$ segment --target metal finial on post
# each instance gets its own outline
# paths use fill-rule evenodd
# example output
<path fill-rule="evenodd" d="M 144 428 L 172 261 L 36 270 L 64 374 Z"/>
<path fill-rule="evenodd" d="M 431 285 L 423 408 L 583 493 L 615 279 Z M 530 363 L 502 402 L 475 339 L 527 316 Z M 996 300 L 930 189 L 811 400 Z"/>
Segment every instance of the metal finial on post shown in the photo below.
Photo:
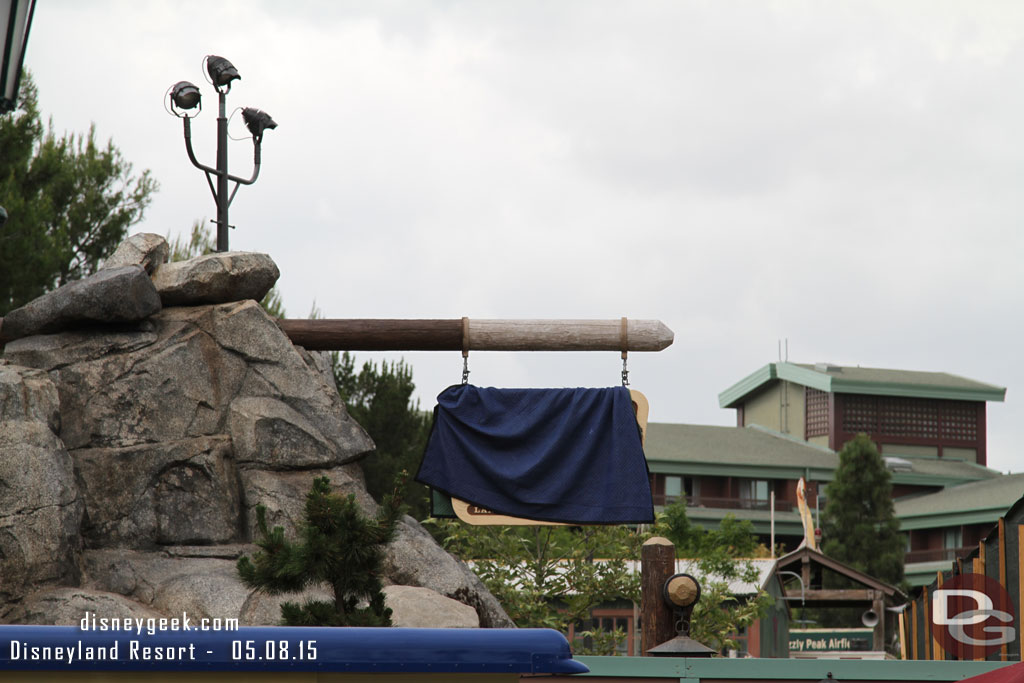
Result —
<path fill-rule="evenodd" d="M 641 550 L 641 612 L 642 632 L 641 641 L 642 651 L 645 656 L 672 656 L 705 657 L 714 655 L 714 650 L 690 638 L 690 618 L 694 607 L 699 600 L 701 591 L 698 581 L 689 574 L 675 574 L 675 547 L 667 538 L 653 537 L 644 543 Z"/>

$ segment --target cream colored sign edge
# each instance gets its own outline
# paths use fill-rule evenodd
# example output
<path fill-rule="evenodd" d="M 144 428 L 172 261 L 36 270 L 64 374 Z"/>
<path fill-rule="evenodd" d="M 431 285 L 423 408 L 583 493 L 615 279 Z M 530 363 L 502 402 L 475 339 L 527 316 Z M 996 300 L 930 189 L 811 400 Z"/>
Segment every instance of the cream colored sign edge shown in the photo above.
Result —
<path fill-rule="evenodd" d="M 561 523 L 532 520 L 493 513 L 455 498 L 451 498 L 451 503 L 456 515 L 461 521 L 473 525 L 494 525 L 573 526 Z M 630 395 L 635 409 L 637 421 L 640 428 L 642 446 L 645 441 L 649 411 L 649 402 L 642 392 L 630 389 Z"/>

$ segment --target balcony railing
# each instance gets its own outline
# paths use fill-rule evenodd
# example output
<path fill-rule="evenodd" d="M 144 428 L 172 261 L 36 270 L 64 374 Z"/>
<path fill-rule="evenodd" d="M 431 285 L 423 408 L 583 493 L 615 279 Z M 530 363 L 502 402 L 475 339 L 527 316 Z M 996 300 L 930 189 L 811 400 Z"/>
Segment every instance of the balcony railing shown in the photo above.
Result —
<path fill-rule="evenodd" d="M 910 551 L 905 554 L 905 564 L 947 561 L 951 562 L 959 557 L 963 557 L 970 553 L 975 547 L 933 549 Z"/>
<path fill-rule="evenodd" d="M 726 497 L 701 496 L 685 496 L 687 508 L 695 508 L 699 507 L 721 509 L 750 510 L 759 510 L 768 511 L 772 508 L 770 499 L 761 499 Z M 663 494 L 653 494 L 654 505 L 668 505 L 678 500 L 680 496 L 670 496 Z M 790 512 L 794 506 L 790 501 L 775 499 L 775 512 Z"/>

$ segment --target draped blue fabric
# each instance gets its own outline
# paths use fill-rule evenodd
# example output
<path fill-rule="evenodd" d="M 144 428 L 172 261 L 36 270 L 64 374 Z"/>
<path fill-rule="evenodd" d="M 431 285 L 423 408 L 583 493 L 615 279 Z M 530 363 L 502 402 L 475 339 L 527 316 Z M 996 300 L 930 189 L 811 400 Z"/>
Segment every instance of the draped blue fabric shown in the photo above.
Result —
<path fill-rule="evenodd" d="M 645 457 L 629 391 L 624 387 L 597 389 L 508 389 L 482 388 L 467 384 L 449 387 L 438 396 L 434 424 L 416 480 L 451 496 L 498 513 L 536 520 L 583 524 L 653 522 L 653 506 Z"/>

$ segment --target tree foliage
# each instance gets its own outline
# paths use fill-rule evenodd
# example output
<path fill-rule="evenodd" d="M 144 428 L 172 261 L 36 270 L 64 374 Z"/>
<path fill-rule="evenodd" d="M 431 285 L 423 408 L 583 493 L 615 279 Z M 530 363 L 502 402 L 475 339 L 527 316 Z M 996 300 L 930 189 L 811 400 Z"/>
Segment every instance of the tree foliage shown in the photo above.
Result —
<path fill-rule="evenodd" d="M 551 627 L 567 633 L 570 624 L 586 624 L 594 607 L 619 600 L 640 601 L 640 575 L 630 569 L 630 562 L 639 561 L 641 544 L 653 535 L 666 536 L 675 543 L 678 557 L 693 558 L 693 571 L 701 581 L 702 597 L 693 613 L 691 637 L 717 650 L 737 647 L 736 634 L 768 613 L 772 598 L 762 592 L 749 599 L 738 599 L 729 592 L 729 583 L 740 581 L 756 584 L 760 578 L 756 567 L 744 558 L 768 555 L 768 550 L 758 543 L 750 522 L 728 516 L 718 530 L 707 530 L 689 523 L 684 502 L 667 507 L 652 529 L 642 530 L 627 526 L 566 527 L 475 527 L 448 520 L 427 519 L 427 524 L 438 529 L 445 548 L 468 562 L 519 627 Z M 624 632 L 602 632 L 591 628 L 579 633 L 575 646 L 577 654 L 614 654 L 616 643 L 625 638 Z"/>
<path fill-rule="evenodd" d="M 401 471 L 416 471 L 429 435 L 431 420 L 430 414 L 420 411 L 418 401 L 412 401 L 414 388 L 412 368 L 402 360 L 390 363 L 384 361 L 379 366 L 367 360 L 358 373 L 355 369 L 355 358 L 347 352 L 335 357 L 334 372 L 339 392 L 351 417 L 365 429 L 376 445 L 375 453 L 361 461 L 368 491 L 376 498 L 384 494 L 397 473 Z M 411 515 L 420 520 L 429 516 L 429 490 L 421 484 L 410 483 L 407 498 Z"/>
<path fill-rule="evenodd" d="M 769 550 L 758 541 L 751 522 L 747 520 L 738 520 L 730 514 L 723 518 L 718 529 L 708 529 L 692 524 L 687 517 L 685 502 L 681 500 L 666 507 L 659 517 L 653 533 L 667 538 L 675 544 L 677 557 L 691 559 L 693 572 L 701 583 L 701 598 L 695 607 L 691 620 L 691 637 L 715 650 L 735 649 L 739 646 L 735 638 L 740 631 L 765 616 L 772 603 L 771 597 L 762 591 L 747 599 L 740 599 L 730 593 L 729 583 L 740 582 L 758 585 L 760 578 L 758 570 L 749 559 L 769 556 Z"/>
<path fill-rule="evenodd" d="M 57 134 L 51 121 L 45 128 L 39 115 L 37 90 L 30 75 L 24 74 L 18 110 L 0 116 L 0 206 L 5 207 L 10 217 L 0 231 L 0 316 L 55 287 L 94 273 L 123 240 L 129 227 L 140 221 L 158 185 L 147 169 L 137 176 L 111 140 L 104 145 L 97 143 L 94 125 L 86 134 Z"/>
<path fill-rule="evenodd" d="M 333 591 L 334 602 L 310 600 L 301 605 L 289 601 L 281 605 L 283 624 L 291 626 L 390 626 L 391 609 L 386 607 L 380 578 L 384 549 L 394 536 L 397 520 L 403 512 L 399 491 L 401 479 L 394 492 L 383 499 L 377 518 L 370 519 L 363 515 L 353 495 L 345 497 L 332 493 L 328 477 L 315 478 L 306 500 L 304 525 L 300 531 L 301 541 L 293 542 L 286 540 L 282 526 L 267 529 L 266 508 L 260 505 L 256 508 L 259 537 L 256 542 L 260 549 L 251 560 L 245 555 L 236 563 L 239 574 L 246 585 L 273 594 L 301 591 L 309 586 L 326 585 Z M 368 601 L 368 607 L 357 607 L 362 600 Z"/>
<path fill-rule="evenodd" d="M 538 526 L 534 527 L 468 526 L 456 521 L 431 519 L 426 522 L 440 530 L 446 550 L 471 563 L 473 569 L 518 627 L 554 628 L 568 634 L 570 624 L 585 625 L 577 631 L 576 653 L 581 654 L 614 654 L 616 642 L 623 640 L 626 634 L 622 632 L 603 632 L 585 628 L 592 610 L 600 604 L 622 599 L 637 602 L 640 594 L 640 576 L 629 570 L 628 560 L 637 559 L 643 536 L 634 529 L 622 526 L 570 527 Z"/>
<path fill-rule="evenodd" d="M 823 553 L 877 579 L 898 586 L 904 578 L 903 564 L 905 541 L 899 530 L 899 522 L 895 515 L 892 494 L 891 476 L 877 448 L 867 435 L 860 434 L 845 445 L 839 454 L 839 464 L 834 478 L 826 488 L 827 502 L 822 516 L 823 538 Z"/>

